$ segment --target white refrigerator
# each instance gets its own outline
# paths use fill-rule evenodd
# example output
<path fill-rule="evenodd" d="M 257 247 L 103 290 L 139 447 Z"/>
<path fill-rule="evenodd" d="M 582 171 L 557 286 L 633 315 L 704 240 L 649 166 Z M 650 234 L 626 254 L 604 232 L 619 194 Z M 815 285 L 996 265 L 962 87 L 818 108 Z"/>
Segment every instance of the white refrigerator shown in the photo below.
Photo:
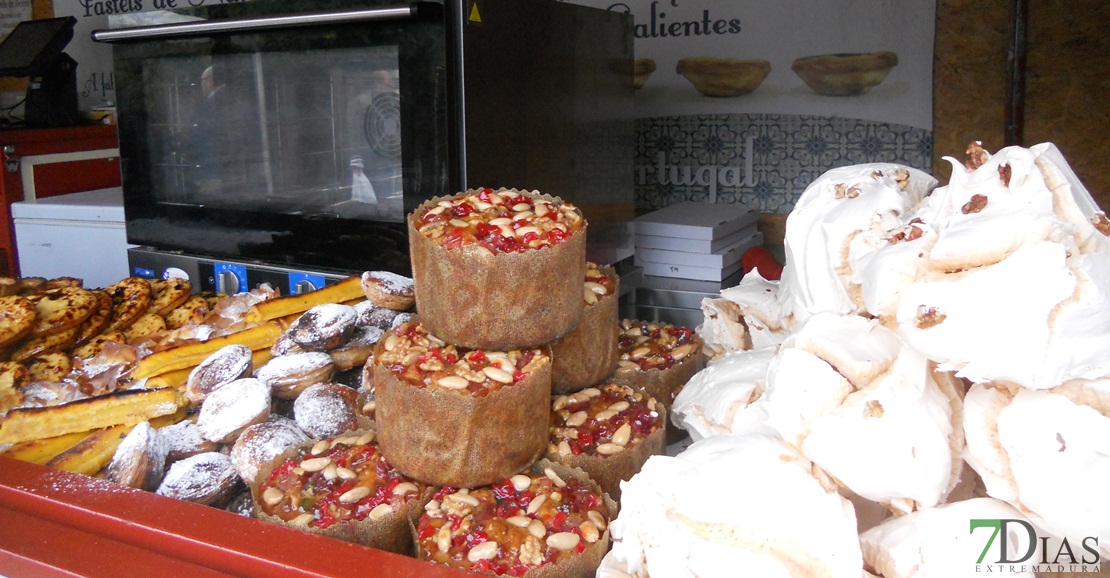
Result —
<path fill-rule="evenodd" d="M 11 208 L 14 223 L 20 274 L 25 277 L 74 277 L 83 279 L 85 288 L 106 287 L 129 275 L 126 237 L 122 188 L 111 188 L 12 203 Z"/>

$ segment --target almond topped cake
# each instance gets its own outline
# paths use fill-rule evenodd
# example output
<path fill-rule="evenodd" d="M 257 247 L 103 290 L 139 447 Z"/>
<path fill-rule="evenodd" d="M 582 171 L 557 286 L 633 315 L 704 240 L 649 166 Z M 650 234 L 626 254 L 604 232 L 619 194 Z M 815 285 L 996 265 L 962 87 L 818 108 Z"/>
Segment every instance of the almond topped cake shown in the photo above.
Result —
<path fill-rule="evenodd" d="M 585 271 L 586 222 L 578 208 L 557 198 L 534 191 L 472 189 L 459 195 L 430 199 L 409 215 L 408 222 L 416 307 L 430 331 L 448 342 L 471 348 L 506 349 L 537 346 L 551 341 L 575 328 L 582 313 L 580 283 Z"/>
<path fill-rule="evenodd" d="M 698 371 L 704 367 L 704 358 L 701 338 L 692 329 L 659 322 L 649 322 L 625 319 L 620 322 L 619 348 L 621 352 L 617 370 L 612 381 L 643 389 L 668 408 L 683 385 Z"/>
<path fill-rule="evenodd" d="M 614 499 L 619 499 L 621 480 L 628 480 L 639 470 L 650 456 L 664 453 L 666 442 L 666 412 L 662 405 L 645 393 L 625 385 L 609 383 L 595 387 L 590 387 L 569 395 L 555 395 L 552 404 L 551 427 L 547 458 L 584 470 Z"/>
<path fill-rule="evenodd" d="M 553 368 L 552 387 L 554 393 L 569 393 L 597 384 L 613 373 L 618 361 L 617 335 L 619 279 L 614 269 L 608 266 L 601 266 L 588 261 L 583 286 L 583 314 L 578 326 L 571 332 L 551 343 L 554 362 Z"/>
<path fill-rule="evenodd" d="M 263 519 L 378 548 L 402 553 L 407 551 L 409 519 L 415 521 L 432 492 L 427 485 L 408 478 L 391 466 L 374 442 L 374 432 L 352 432 L 347 435 L 320 440 L 286 452 L 267 469 L 259 472 L 254 492 L 256 513 Z"/>
<path fill-rule="evenodd" d="M 470 349 L 450 344 L 429 332 L 421 316 L 390 330 L 379 342 L 374 357 L 375 419 L 378 425 L 381 447 L 392 464 L 410 476 L 430 484 L 469 487 L 486 484 L 521 470 L 541 455 L 546 446 L 552 360 L 547 347 L 508 350 Z"/>
<path fill-rule="evenodd" d="M 582 471 L 542 461 L 530 470 L 476 489 L 441 488 L 433 497 L 416 526 L 418 558 L 475 572 L 509 576 L 592 576 L 608 546 L 608 523 L 616 507 Z"/>

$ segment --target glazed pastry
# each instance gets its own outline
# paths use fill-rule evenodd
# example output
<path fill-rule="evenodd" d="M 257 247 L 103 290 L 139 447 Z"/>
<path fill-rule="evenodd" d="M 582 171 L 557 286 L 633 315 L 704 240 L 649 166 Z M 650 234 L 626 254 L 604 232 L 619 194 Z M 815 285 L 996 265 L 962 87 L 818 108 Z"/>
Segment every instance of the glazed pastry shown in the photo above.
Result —
<path fill-rule="evenodd" d="M 379 343 L 374 357 L 375 417 L 382 450 L 390 463 L 409 476 L 433 485 L 471 487 L 486 484 L 519 471 L 540 457 L 547 445 L 547 426 L 550 408 L 550 355 L 542 349 L 517 349 L 508 351 L 470 350 L 447 344 L 427 332 L 421 321 L 415 320 L 390 331 Z"/>
<path fill-rule="evenodd" d="M 343 437 L 322 440 L 287 451 L 258 475 L 257 484 L 252 486 L 256 515 L 260 519 L 384 550 L 405 554 L 412 552 L 411 526 L 422 512 L 432 493 L 430 486 L 408 478 L 390 466 L 373 440 L 373 432 L 355 432 Z"/>
<path fill-rule="evenodd" d="M 508 190 L 476 189 L 452 197 L 431 199 L 416 209 L 408 219 L 417 311 L 430 333 L 461 347 L 501 350 L 542 345 L 574 329 L 582 314 L 582 288 L 580 279 L 584 279 L 586 223 L 578 209 L 560 199 L 535 192 Z"/>

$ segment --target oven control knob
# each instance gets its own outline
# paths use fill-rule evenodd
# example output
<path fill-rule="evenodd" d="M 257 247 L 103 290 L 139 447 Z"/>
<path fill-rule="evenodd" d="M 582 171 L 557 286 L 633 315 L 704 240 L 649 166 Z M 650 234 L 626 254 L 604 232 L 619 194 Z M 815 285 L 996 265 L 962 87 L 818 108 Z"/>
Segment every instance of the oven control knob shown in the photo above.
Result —
<path fill-rule="evenodd" d="M 217 282 L 218 287 L 218 291 L 229 295 L 233 295 L 239 293 L 239 280 L 233 271 L 224 271 L 219 274 Z"/>
<path fill-rule="evenodd" d="M 170 279 L 177 279 L 190 280 L 189 274 L 183 270 L 179 268 L 175 267 L 169 267 L 162 272 L 162 278 L 167 280 Z"/>
<path fill-rule="evenodd" d="M 300 280 L 295 285 L 295 294 L 299 295 L 310 292 L 315 291 L 317 288 L 311 281 L 307 280 Z"/>

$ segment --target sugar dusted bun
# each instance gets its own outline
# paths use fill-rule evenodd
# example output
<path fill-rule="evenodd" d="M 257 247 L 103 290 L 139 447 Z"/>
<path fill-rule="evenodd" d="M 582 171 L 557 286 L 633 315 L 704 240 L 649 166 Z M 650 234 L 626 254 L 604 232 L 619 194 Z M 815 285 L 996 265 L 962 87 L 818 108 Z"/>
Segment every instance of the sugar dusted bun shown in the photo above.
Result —
<path fill-rule="evenodd" d="M 249 485 L 254 483 L 260 468 L 267 467 L 280 455 L 290 448 L 296 447 L 308 442 L 310 438 L 292 421 L 284 418 L 270 420 L 250 426 L 241 433 L 232 447 L 230 455 L 233 465 L 243 481 Z"/>
<path fill-rule="evenodd" d="M 361 277 L 362 287 L 368 301 L 380 307 L 395 311 L 406 311 L 414 305 L 414 284 L 413 279 L 387 271 L 365 271 Z"/>
<path fill-rule="evenodd" d="M 141 422 L 121 442 L 107 468 L 107 478 L 122 485 L 152 491 L 158 487 L 163 477 L 168 450 L 168 446 L 157 430 L 152 427 L 149 422 Z"/>
<path fill-rule="evenodd" d="M 325 352 L 300 352 L 275 357 L 257 370 L 256 377 L 270 386 L 274 397 L 287 400 L 295 399 L 303 390 L 311 385 L 331 380 L 335 370 L 332 358 Z"/>
<path fill-rule="evenodd" d="M 619 314 L 618 309 L 619 281 L 614 269 L 607 266 L 598 266 L 590 261 L 587 266 L 583 290 L 584 308 L 581 320 L 574 330 L 551 343 L 553 357 L 552 376 L 553 393 L 571 393 L 599 383 L 614 372 L 620 355 L 617 343 Z"/>
<path fill-rule="evenodd" d="M 218 350 L 194 368 L 190 373 L 185 386 L 185 395 L 192 405 L 199 406 L 212 391 L 224 384 L 249 375 L 252 369 L 252 351 L 244 345 L 232 344 Z"/>
<path fill-rule="evenodd" d="M 219 452 L 207 452 L 176 462 L 170 467 L 156 492 L 157 494 L 213 507 L 221 507 L 229 502 L 236 494 L 240 486 L 239 477 L 229 457 Z"/>
<path fill-rule="evenodd" d="M 269 416 L 271 408 L 270 389 L 264 382 L 253 378 L 244 378 L 227 383 L 209 395 L 201 407 L 197 423 L 201 435 L 207 440 L 219 443 L 232 443 L 242 431 L 253 424 L 262 422 Z"/>
<path fill-rule="evenodd" d="M 469 348 L 504 349 L 542 345 L 574 329 L 582 314 L 582 286 L 585 270 L 586 223 L 578 209 L 560 199 L 535 192 L 482 189 L 451 197 L 431 199 L 408 216 L 409 234 L 417 309 L 430 332 L 449 342 Z"/>
<path fill-rule="evenodd" d="M 409 476 L 435 486 L 476 487 L 510 475 L 534 462 L 546 449 L 550 406 L 550 354 L 543 349 L 499 351 L 461 349 L 427 333 L 418 319 L 392 330 L 380 341 L 374 357 L 375 417 L 382 451 L 391 464 Z"/>
<path fill-rule="evenodd" d="M 337 435 L 356 428 L 358 424 L 358 415 L 356 409 L 358 392 L 344 385 L 329 382 L 312 385 L 306 388 L 293 404 L 294 419 L 299 427 L 311 437 L 318 439 Z"/>
<path fill-rule="evenodd" d="M 288 331 L 291 340 L 305 350 L 310 351 L 325 351 L 337 347 L 350 337 L 356 326 L 357 316 L 352 306 L 336 303 L 328 303 L 312 307 L 291 324 Z"/>

